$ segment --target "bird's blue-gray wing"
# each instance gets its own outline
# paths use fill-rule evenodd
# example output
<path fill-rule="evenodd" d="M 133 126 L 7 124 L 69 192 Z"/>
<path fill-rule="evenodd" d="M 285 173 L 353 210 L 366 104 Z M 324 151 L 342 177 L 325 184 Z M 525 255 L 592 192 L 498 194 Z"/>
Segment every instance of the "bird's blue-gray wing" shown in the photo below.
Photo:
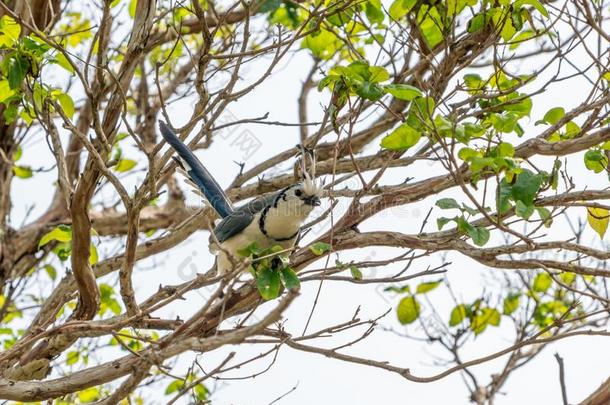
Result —
<path fill-rule="evenodd" d="M 221 243 L 243 231 L 252 221 L 257 213 L 263 210 L 267 206 L 272 204 L 275 198 L 275 195 L 269 195 L 249 202 L 239 207 L 230 215 L 226 217 L 218 223 L 214 230 L 214 234 L 217 240 Z"/>
<path fill-rule="evenodd" d="M 185 170 L 197 187 L 201 190 L 205 197 L 221 218 L 227 217 L 236 212 L 230 201 L 220 186 L 192 152 L 188 148 L 163 121 L 159 121 L 159 125 L 161 133 L 166 141 L 176 150 L 182 161 Z"/>
<path fill-rule="evenodd" d="M 243 231 L 253 220 L 254 215 L 246 212 L 236 212 L 228 216 L 218 223 L 214 230 L 215 238 L 221 243 Z"/>

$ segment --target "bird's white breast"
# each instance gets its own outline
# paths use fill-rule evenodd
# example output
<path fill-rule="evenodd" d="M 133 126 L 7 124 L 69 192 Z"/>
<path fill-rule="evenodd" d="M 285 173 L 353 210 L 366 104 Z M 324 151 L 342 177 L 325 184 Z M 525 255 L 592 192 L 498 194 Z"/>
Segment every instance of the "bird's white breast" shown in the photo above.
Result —
<path fill-rule="evenodd" d="M 241 232 L 221 243 L 221 249 L 211 247 L 211 251 L 218 255 L 217 267 L 219 274 L 225 274 L 231 271 L 233 267 L 231 262 L 226 253 L 231 254 L 235 263 L 239 263 L 243 258 L 236 252 L 254 242 L 261 248 L 268 248 L 274 245 L 279 245 L 285 248 L 293 247 L 296 237 L 285 241 L 277 241 L 268 237 L 261 232 L 259 224 L 261 213 L 257 213 L 250 224 Z M 298 230 L 300 225 L 300 221 L 295 222 L 291 220 L 281 222 L 278 217 L 271 217 L 266 222 L 265 228 L 270 236 L 281 235 L 277 238 L 294 235 Z"/>

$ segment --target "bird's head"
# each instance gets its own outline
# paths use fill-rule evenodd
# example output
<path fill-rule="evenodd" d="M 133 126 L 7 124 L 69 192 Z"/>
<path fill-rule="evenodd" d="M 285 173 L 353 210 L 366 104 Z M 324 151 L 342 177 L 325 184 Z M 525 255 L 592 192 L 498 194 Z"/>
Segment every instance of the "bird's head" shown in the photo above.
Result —
<path fill-rule="evenodd" d="M 323 188 L 316 179 L 315 174 L 316 165 L 314 151 L 300 147 L 302 154 L 295 167 L 295 177 L 300 177 L 301 181 L 286 188 L 279 193 L 275 202 L 281 213 L 303 219 L 309 215 L 313 209 L 321 204 L 320 198 L 322 194 Z M 307 160 L 309 163 L 310 168 L 307 168 Z"/>
<path fill-rule="evenodd" d="M 277 208 L 287 215 L 295 215 L 303 217 L 303 218 L 310 214 L 313 209 L 321 204 L 320 198 L 322 189 L 313 182 L 306 179 L 303 182 L 297 183 L 285 189 L 278 195 L 277 204 Z"/>

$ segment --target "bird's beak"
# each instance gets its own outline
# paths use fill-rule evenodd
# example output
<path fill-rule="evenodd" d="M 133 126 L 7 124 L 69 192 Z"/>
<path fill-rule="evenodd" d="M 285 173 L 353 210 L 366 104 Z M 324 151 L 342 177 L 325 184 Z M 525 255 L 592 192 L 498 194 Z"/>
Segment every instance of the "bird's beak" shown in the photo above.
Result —
<path fill-rule="evenodd" d="M 313 206 L 320 206 L 321 204 L 320 198 L 314 195 L 312 196 L 306 197 L 303 199 L 304 203 Z"/>

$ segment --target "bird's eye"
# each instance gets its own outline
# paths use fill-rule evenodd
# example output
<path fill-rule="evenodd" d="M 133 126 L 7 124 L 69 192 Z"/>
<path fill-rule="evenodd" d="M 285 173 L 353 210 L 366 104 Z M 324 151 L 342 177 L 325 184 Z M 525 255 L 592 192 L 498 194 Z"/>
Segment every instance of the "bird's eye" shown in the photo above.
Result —
<path fill-rule="evenodd" d="M 295 192 L 295 194 L 298 198 L 299 197 L 302 195 L 302 191 L 297 189 Z"/>

